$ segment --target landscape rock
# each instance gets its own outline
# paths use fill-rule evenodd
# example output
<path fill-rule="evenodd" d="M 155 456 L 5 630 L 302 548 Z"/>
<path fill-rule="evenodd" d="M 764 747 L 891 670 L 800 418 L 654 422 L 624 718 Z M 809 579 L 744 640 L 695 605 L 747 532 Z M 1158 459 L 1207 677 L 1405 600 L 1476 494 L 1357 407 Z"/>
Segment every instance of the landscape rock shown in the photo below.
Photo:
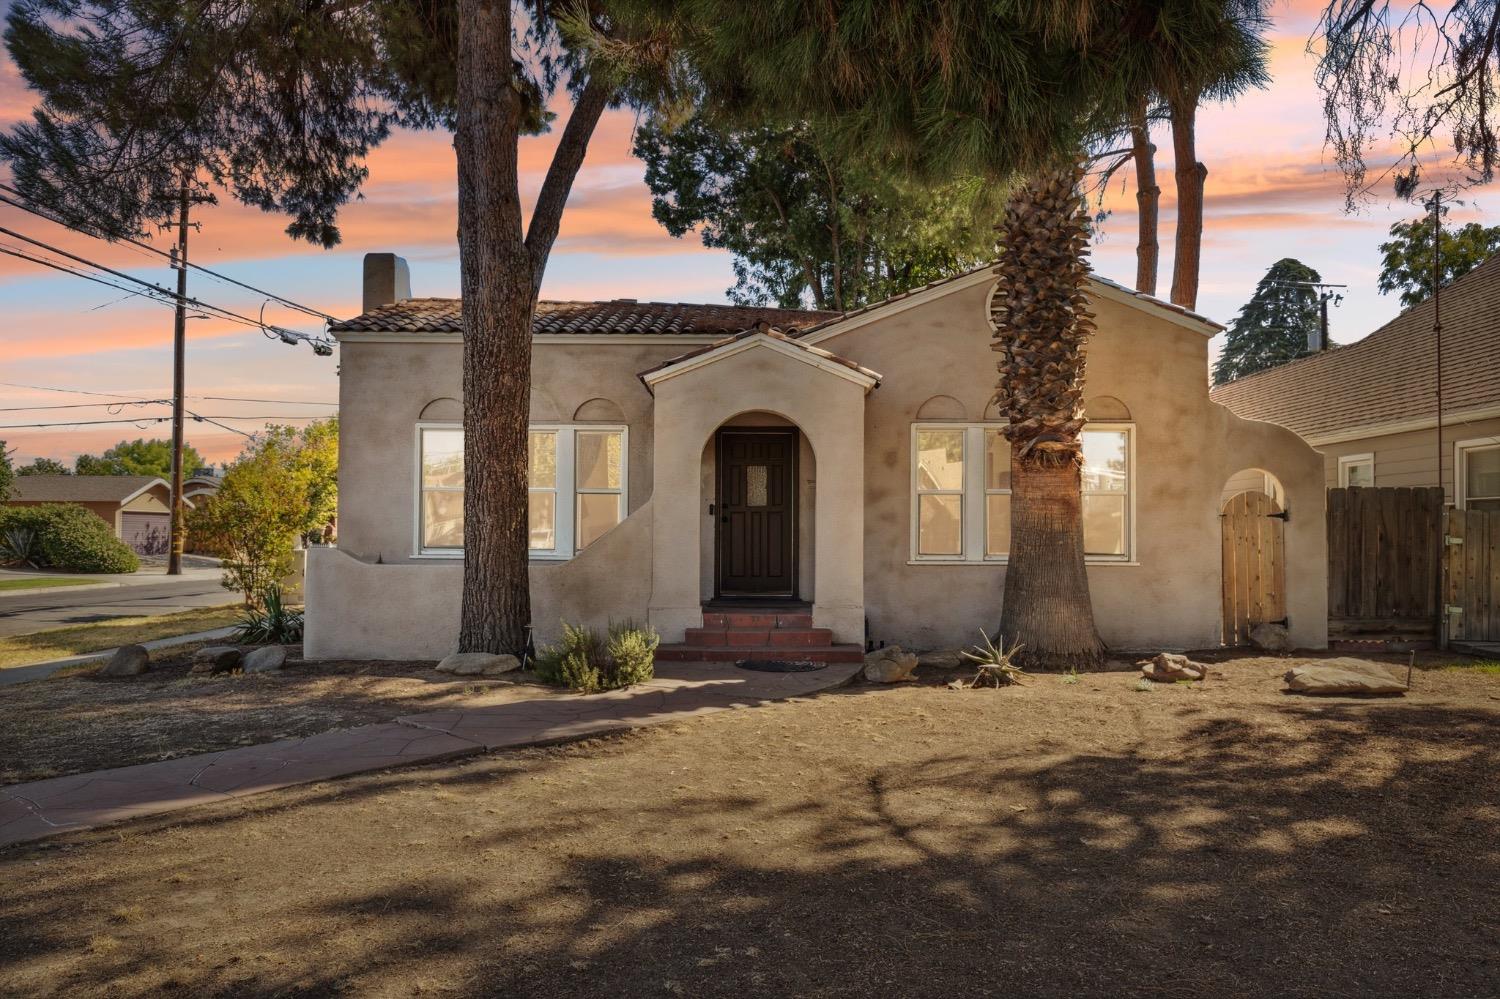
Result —
<path fill-rule="evenodd" d="M 1291 651 L 1293 647 L 1288 631 L 1283 625 L 1272 623 L 1262 623 L 1254 626 L 1250 631 L 1249 638 L 1252 644 L 1260 650 L 1275 653 Z"/>
<path fill-rule="evenodd" d="M 436 670 L 458 676 L 498 676 L 520 668 L 520 660 L 513 655 L 476 652 L 474 653 L 453 653 L 446 657 L 437 665 Z"/>
<path fill-rule="evenodd" d="M 194 664 L 190 672 L 197 674 L 215 674 L 233 671 L 241 666 L 242 652 L 235 646 L 208 646 L 198 650 L 193 657 Z"/>
<path fill-rule="evenodd" d="M 1312 695 L 1385 695 L 1402 695 L 1408 690 L 1403 670 L 1370 661 L 1347 657 L 1305 662 L 1289 670 L 1284 677 L 1288 691 Z"/>
<path fill-rule="evenodd" d="M 918 657 L 912 653 L 904 652 L 900 646 L 889 646 L 866 654 L 863 675 L 866 680 L 878 683 L 892 683 L 912 679 L 912 675 L 918 665 Z"/>
<path fill-rule="evenodd" d="M 970 665 L 970 661 L 965 658 L 959 650 L 932 650 L 926 652 L 918 653 L 917 665 L 921 667 L 949 670 L 963 668 Z"/>
<path fill-rule="evenodd" d="M 250 651 L 243 659 L 243 671 L 248 674 L 279 671 L 284 667 L 287 660 L 287 650 L 281 646 L 267 646 Z"/>
<path fill-rule="evenodd" d="M 1184 655 L 1168 653 L 1161 653 L 1141 665 L 1141 673 L 1146 679 L 1157 682 L 1175 682 L 1184 680 L 1193 681 L 1202 680 L 1207 676 L 1208 668 L 1205 664 L 1194 662 Z"/>
<path fill-rule="evenodd" d="M 121 677 L 136 676 L 147 672 L 150 668 L 149 652 L 142 645 L 127 645 L 119 648 L 100 671 L 102 676 Z"/>

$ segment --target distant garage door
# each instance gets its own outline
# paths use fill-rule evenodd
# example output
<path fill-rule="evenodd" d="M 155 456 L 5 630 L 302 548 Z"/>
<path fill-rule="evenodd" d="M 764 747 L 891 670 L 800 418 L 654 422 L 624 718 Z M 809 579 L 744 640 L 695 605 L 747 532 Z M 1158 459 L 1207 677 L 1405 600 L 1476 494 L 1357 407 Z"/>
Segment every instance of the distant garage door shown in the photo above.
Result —
<path fill-rule="evenodd" d="M 170 535 L 170 515 L 161 513 L 133 513 L 127 512 L 122 514 L 122 540 L 139 554 L 150 555 L 164 554 L 168 551 Z"/>

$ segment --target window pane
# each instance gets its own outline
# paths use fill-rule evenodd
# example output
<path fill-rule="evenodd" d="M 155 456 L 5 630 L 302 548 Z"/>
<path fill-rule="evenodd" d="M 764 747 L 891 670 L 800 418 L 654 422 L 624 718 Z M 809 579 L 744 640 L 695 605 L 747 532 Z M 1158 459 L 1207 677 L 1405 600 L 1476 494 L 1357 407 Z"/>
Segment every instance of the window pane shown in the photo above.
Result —
<path fill-rule="evenodd" d="M 1500 512 L 1500 499 L 1492 499 L 1478 500 L 1466 499 L 1466 508 L 1472 510 L 1496 512 Z"/>
<path fill-rule="evenodd" d="M 1091 555 L 1124 555 L 1126 551 L 1126 497 L 1118 495 L 1087 495 L 1082 498 L 1085 552 Z"/>
<path fill-rule="evenodd" d="M 918 489 L 958 490 L 962 488 L 963 478 L 963 430 L 939 430 L 935 431 L 919 431 L 917 435 L 918 465 Z"/>
<path fill-rule="evenodd" d="M 1124 431 L 1085 431 L 1082 435 L 1083 458 L 1082 489 L 1086 492 L 1117 492 L 1122 493 L 1126 491 L 1127 435 Z"/>
<path fill-rule="evenodd" d="M 1483 450 L 1469 449 L 1464 451 L 1466 470 L 1466 497 L 1491 497 L 1500 496 L 1500 448 L 1488 448 Z"/>
<path fill-rule="evenodd" d="M 422 496 L 422 544 L 424 548 L 461 548 L 463 544 L 463 492 L 424 492 Z"/>
<path fill-rule="evenodd" d="M 578 432 L 576 440 L 576 480 L 578 488 L 591 489 L 617 489 L 621 487 L 621 437 L 619 433 L 605 432 Z"/>
<path fill-rule="evenodd" d="M 1011 453 L 1010 442 L 998 431 L 987 430 L 985 434 L 986 444 L 986 489 L 1011 489 Z"/>
<path fill-rule="evenodd" d="M 1010 543 L 1010 496 L 1006 494 L 992 494 L 987 496 L 986 523 L 986 554 L 992 556 L 1008 554 Z"/>
<path fill-rule="evenodd" d="M 765 507 L 767 503 L 767 466 L 761 465 L 754 465 L 745 467 L 746 479 L 746 506 L 751 507 Z"/>
<path fill-rule="evenodd" d="M 556 545 L 555 523 L 556 501 L 555 493 L 547 491 L 532 491 L 529 496 L 528 512 L 529 516 L 529 549 L 548 551 L 555 549 Z"/>
<path fill-rule="evenodd" d="M 424 486 L 437 486 L 460 487 L 464 485 L 463 448 L 463 432 L 459 430 L 424 429 L 421 436 L 422 466 L 422 480 Z"/>
<path fill-rule="evenodd" d="M 1365 487 L 1374 485 L 1373 476 L 1373 467 L 1368 463 L 1346 465 L 1347 485 L 1353 487 Z"/>
<path fill-rule="evenodd" d="M 615 494 L 593 493 L 578 495 L 577 500 L 578 520 L 576 546 L 581 550 L 619 523 L 619 496 Z"/>
<path fill-rule="evenodd" d="M 958 555 L 962 553 L 961 543 L 962 537 L 961 497 L 956 495 L 920 495 L 919 499 L 919 523 L 918 552 L 923 555 Z"/>
<path fill-rule="evenodd" d="M 531 432 L 529 436 L 529 486 L 536 488 L 551 488 L 556 486 L 557 444 L 557 436 L 555 432 Z"/>

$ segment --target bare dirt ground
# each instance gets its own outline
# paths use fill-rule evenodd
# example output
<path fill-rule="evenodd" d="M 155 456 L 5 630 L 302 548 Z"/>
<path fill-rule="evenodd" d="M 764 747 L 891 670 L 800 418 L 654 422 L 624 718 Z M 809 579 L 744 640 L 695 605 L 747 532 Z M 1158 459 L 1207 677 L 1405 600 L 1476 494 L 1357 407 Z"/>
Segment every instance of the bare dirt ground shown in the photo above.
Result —
<path fill-rule="evenodd" d="M 8 687 L 0 695 L 5 721 L 0 727 L 0 785 L 216 751 L 382 721 L 417 712 L 459 706 L 472 707 L 549 694 L 550 689 L 520 681 L 455 678 L 434 672 L 432 664 L 351 661 L 308 663 L 295 660 L 277 674 L 190 675 L 192 645 L 153 654 L 153 671 L 136 678 L 97 677 L 94 669 Z"/>
<path fill-rule="evenodd" d="M 1205 683 L 1137 689 L 1134 675 L 1041 676 L 1019 689 L 950 691 L 944 673 L 894 687 L 863 686 L 607 739 L 352 778 L 57 839 L 0 853 L 0 994 L 23 996 L 953 996 L 1494 996 L 1500 963 L 1500 676 L 1472 670 L 1419 672 L 1413 693 L 1400 700 L 1302 699 L 1279 692 L 1286 660 L 1246 658 L 1224 663 Z"/>

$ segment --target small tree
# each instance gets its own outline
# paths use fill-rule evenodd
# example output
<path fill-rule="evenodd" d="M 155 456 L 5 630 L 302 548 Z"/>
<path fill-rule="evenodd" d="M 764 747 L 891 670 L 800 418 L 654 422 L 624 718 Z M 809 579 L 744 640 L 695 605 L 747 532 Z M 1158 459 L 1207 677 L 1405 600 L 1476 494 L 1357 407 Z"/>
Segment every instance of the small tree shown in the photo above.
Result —
<path fill-rule="evenodd" d="M 71 475 L 71 471 L 62 463 L 54 459 L 43 457 L 38 457 L 28 464 L 21 466 L 15 470 L 17 475 L 21 476 L 42 475 Z"/>
<path fill-rule="evenodd" d="M 1315 290 L 1295 285 L 1321 281 L 1319 273 L 1298 260 L 1285 258 L 1272 265 L 1258 283 L 1252 296 L 1229 326 L 1225 345 L 1213 369 L 1214 384 L 1221 384 L 1286 362 L 1308 354 L 1309 335 L 1320 329 L 1320 309 Z"/>
<path fill-rule="evenodd" d="M 1380 244 L 1383 257 L 1378 287 L 1382 294 L 1400 291 L 1401 306 L 1409 307 L 1430 298 L 1433 293 L 1433 224 L 1430 214 L 1414 220 L 1395 224 L 1389 229 L 1390 241 Z M 1438 249 L 1442 286 L 1466 274 L 1500 249 L 1500 226 L 1484 227 L 1475 221 L 1453 230 L 1442 228 Z M 1448 208 L 1442 207 L 1442 215 L 1447 216 Z"/>
<path fill-rule="evenodd" d="M 0 502 L 7 500 L 11 495 L 15 475 L 10 458 L 10 453 L 6 448 L 5 440 L 0 440 Z"/>
<path fill-rule="evenodd" d="M 131 441 L 122 441 L 103 452 L 102 456 L 83 454 L 74 463 L 78 475 L 148 475 L 169 479 L 171 474 L 172 445 L 168 439 L 138 439 Z M 184 445 L 183 469 L 195 469 L 204 465 L 203 457 L 192 446 Z"/>
<path fill-rule="evenodd" d="M 199 541 L 223 555 L 224 587 L 242 592 L 247 604 L 255 603 L 265 591 L 292 571 L 295 536 L 307 528 L 310 502 L 310 475 L 283 428 L 273 428 L 273 432 L 257 437 L 236 462 L 227 469 L 217 494 L 189 514 L 188 531 Z"/>

